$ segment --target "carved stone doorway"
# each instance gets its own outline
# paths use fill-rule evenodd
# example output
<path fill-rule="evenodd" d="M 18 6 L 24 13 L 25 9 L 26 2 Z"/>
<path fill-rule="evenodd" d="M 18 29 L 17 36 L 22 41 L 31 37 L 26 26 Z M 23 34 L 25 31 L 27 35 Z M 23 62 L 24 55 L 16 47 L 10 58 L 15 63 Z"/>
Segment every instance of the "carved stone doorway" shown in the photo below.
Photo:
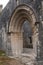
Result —
<path fill-rule="evenodd" d="M 36 25 L 37 19 L 37 17 L 34 11 L 30 6 L 24 4 L 19 6 L 14 10 L 14 11 L 12 15 L 9 23 L 9 28 L 8 26 L 9 30 L 8 32 L 11 33 L 11 42 L 12 52 L 14 57 L 18 57 L 21 56 L 22 52 L 23 54 L 23 33 L 22 26 L 25 20 L 27 20 L 30 24 L 32 32 L 32 37 L 29 38 L 32 40 L 32 44 L 33 46 L 32 51 L 35 57 L 37 56 L 37 48 L 38 34 L 37 33 L 38 29 Z M 28 51 L 28 53 L 29 53 L 29 52 Z"/>

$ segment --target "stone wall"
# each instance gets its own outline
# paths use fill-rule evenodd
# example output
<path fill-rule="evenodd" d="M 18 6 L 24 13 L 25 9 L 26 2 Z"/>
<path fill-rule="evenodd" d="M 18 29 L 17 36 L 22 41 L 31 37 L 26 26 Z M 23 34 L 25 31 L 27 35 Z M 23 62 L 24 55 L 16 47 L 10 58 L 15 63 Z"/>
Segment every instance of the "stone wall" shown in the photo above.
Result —
<path fill-rule="evenodd" d="M 39 42 L 40 42 L 39 47 L 38 49 L 40 49 L 40 54 L 39 54 L 40 59 L 43 59 L 43 21 L 42 20 L 40 20 L 40 15 L 43 15 L 41 14 L 41 10 L 40 7 L 41 5 L 40 5 L 41 3 L 40 2 L 41 0 L 34 0 L 32 1 L 32 0 L 19 0 L 19 3 L 17 4 L 17 1 L 16 0 L 10 0 L 9 3 L 6 6 L 2 12 L 1 16 L 0 16 L 0 50 L 1 48 L 4 49 L 5 51 L 7 51 L 6 53 L 9 55 L 8 53 L 11 52 L 11 47 L 10 44 L 8 44 L 9 42 L 8 40 L 10 38 L 10 35 L 8 34 L 8 24 L 12 14 L 16 7 L 21 4 L 29 4 L 30 6 L 32 6 L 33 9 L 36 11 L 38 17 L 37 17 L 39 20 L 38 22 L 40 22 L 40 24 L 39 24 L 39 31 L 40 33 L 39 33 Z M 38 3 L 36 4 L 36 3 Z M 39 5 L 40 5 L 40 6 Z M 42 7 L 43 7 L 43 6 Z M 12 55 L 12 54 L 11 55 Z"/>
<path fill-rule="evenodd" d="M 0 49 L 2 49 L 2 43 L 1 45 L 2 41 L 2 39 L 1 36 L 2 38 L 1 32 L 2 34 L 1 25 L 0 23 Z M 0 17 L 1 15 L 2 9 L 2 5 L 0 5 Z"/>

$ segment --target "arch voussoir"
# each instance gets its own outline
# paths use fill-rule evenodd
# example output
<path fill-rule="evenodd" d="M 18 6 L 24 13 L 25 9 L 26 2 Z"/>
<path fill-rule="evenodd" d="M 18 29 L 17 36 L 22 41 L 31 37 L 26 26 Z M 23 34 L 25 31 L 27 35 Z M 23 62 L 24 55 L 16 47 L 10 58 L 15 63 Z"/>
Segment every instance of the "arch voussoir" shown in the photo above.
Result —
<path fill-rule="evenodd" d="M 18 6 L 15 10 L 13 16 L 11 18 L 10 23 L 8 29 L 9 27 L 9 32 L 13 31 L 11 32 L 15 31 L 13 30 L 17 28 L 16 26 L 19 24 L 21 23 L 17 21 L 20 21 L 20 18 L 24 19 L 22 18 L 25 17 L 24 20 L 26 17 L 29 21 L 32 27 L 34 27 L 36 20 L 37 22 L 36 16 L 33 10 L 30 6 L 26 5 L 20 5 L 22 6 Z"/>

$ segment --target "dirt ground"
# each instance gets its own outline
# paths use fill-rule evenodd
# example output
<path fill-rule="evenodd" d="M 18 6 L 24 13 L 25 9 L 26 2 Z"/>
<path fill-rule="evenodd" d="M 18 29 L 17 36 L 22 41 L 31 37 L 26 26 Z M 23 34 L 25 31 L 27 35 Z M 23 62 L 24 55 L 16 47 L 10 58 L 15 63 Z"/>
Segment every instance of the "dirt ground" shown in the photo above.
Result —
<path fill-rule="evenodd" d="M 18 60 L 9 58 L 4 56 L 0 56 L 0 65 L 26 65 L 24 64 L 23 64 L 19 61 Z"/>
<path fill-rule="evenodd" d="M 4 51 L 0 50 L 0 65 L 26 65 L 22 63 L 18 60 L 11 58 L 7 57 Z"/>

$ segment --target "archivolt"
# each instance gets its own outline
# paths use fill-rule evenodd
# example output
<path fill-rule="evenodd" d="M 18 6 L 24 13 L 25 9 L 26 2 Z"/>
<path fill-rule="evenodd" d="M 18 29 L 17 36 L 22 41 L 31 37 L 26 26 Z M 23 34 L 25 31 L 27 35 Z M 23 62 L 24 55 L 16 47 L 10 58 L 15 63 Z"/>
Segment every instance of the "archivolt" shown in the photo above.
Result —
<path fill-rule="evenodd" d="M 30 7 L 29 5 L 25 5 L 25 4 L 20 5 L 14 11 L 10 19 L 9 24 L 8 24 L 8 32 L 10 32 L 11 33 L 11 44 L 12 44 L 12 51 L 13 51 L 13 54 L 14 56 L 17 55 L 17 56 L 20 56 L 22 52 L 23 49 L 23 34 L 21 29 L 22 25 L 24 23 L 25 20 L 28 20 L 28 22 L 30 23 L 32 29 L 33 35 L 32 35 L 33 50 L 35 51 L 33 52 L 34 55 L 32 55 L 33 58 L 33 56 L 36 57 L 37 56 L 38 33 L 37 32 L 38 32 L 38 29 L 37 26 L 35 25 L 37 21 L 38 22 L 38 20 L 37 17 L 34 11 L 33 8 Z M 15 54 L 15 55 L 14 54 Z"/>
<path fill-rule="evenodd" d="M 20 31 L 21 28 L 24 21 L 24 20 L 28 20 L 29 21 L 32 28 L 33 33 L 36 27 L 35 24 L 38 20 L 37 21 L 37 17 L 33 9 L 33 7 L 32 9 L 29 5 L 23 4 L 21 5 L 19 5 L 14 11 L 10 19 L 9 28 L 8 26 L 9 30 L 8 28 L 9 31 L 7 32 L 16 32 Z"/>

